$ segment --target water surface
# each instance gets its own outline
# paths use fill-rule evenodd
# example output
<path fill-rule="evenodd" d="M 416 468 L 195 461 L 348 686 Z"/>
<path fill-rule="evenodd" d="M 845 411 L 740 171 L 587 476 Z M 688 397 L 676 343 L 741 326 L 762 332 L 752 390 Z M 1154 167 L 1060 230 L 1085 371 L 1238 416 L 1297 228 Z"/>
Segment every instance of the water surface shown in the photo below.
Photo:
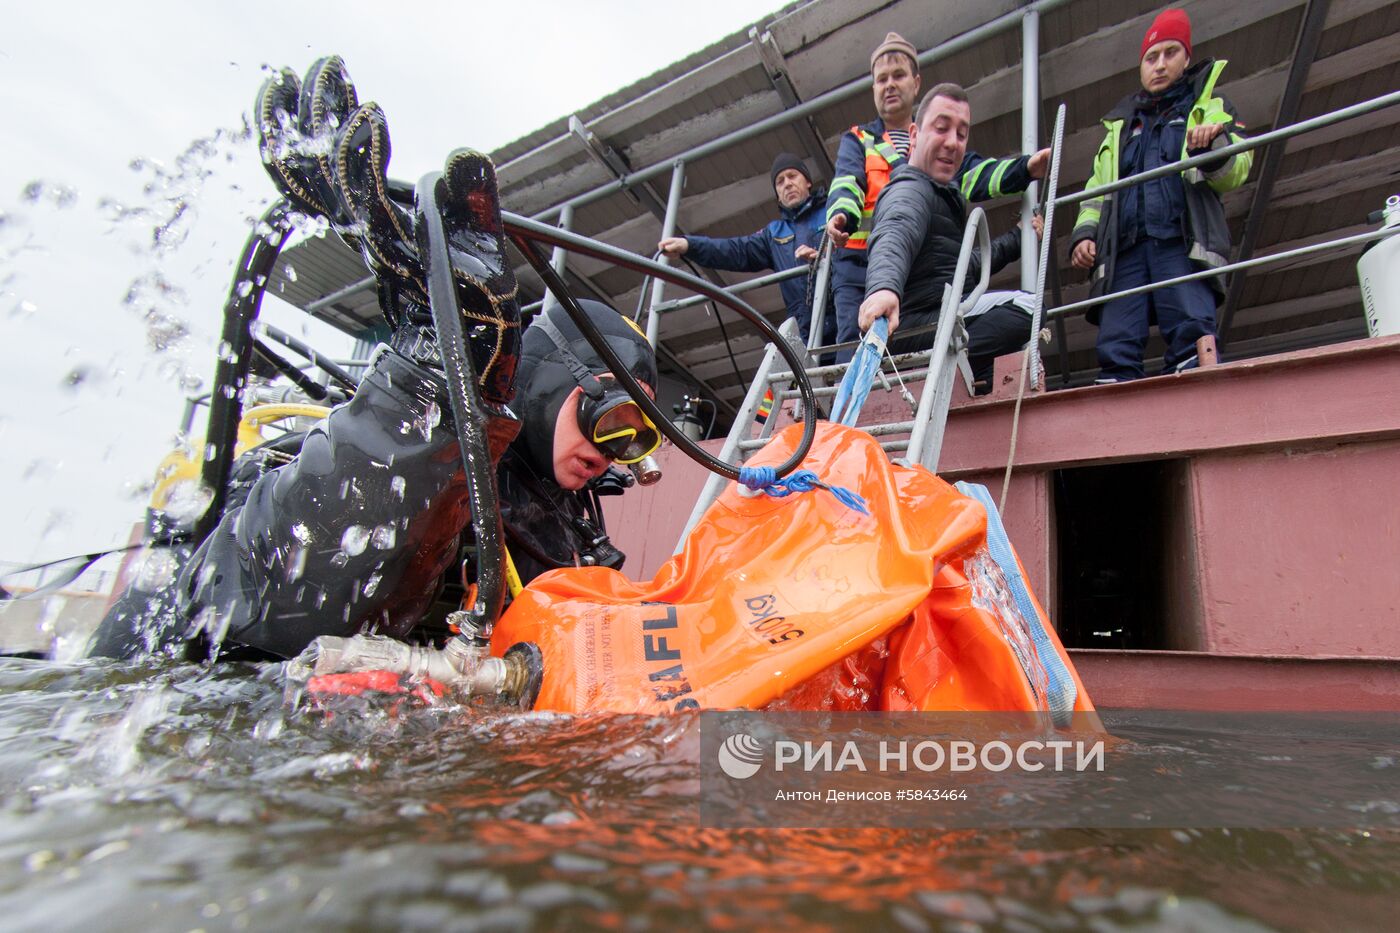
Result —
<path fill-rule="evenodd" d="M 328 711 L 286 709 L 278 667 L 0 661 L 0 926 L 17 929 L 323 929 L 504 930 L 587 926 L 626 930 L 705 925 L 734 928 L 1215 930 L 1300 929 L 1392 929 L 1400 877 L 1400 835 L 1393 832 L 1220 830 L 1053 831 L 715 830 L 698 827 L 698 717 L 575 717 L 466 708 L 392 708 L 347 697 Z"/>

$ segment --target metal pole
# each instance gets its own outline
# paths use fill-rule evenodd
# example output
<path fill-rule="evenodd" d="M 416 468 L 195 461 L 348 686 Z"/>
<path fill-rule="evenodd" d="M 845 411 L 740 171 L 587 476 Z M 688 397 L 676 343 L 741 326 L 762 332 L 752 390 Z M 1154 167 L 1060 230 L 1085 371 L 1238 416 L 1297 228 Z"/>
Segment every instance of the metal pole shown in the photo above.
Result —
<path fill-rule="evenodd" d="M 751 124 L 744 128 L 678 154 L 673 158 L 689 162 L 705 157 L 821 111 L 831 105 L 871 90 L 871 78 L 866 75 L 784 111 Z M 1027 10 L 1013 10 L 922 53 L 916 58 L 920 68 L 939 61 L 1017 25 Z M 627 175 L 615 181 L 583 193 L 563 202 L 579 206 L 601 199 L 663 174 L 667 163 L 661 162 Z M 1048 12 L 1068 4 L 1072 0 L 1037 0 L 1027 8 L 1039 12 Z M 535 220 L 543 220 L 561 210 L 562 203 L 530 216 Z"/>
<path fill-rule="evenodd" d="M 322 309 L 361 292 L 375 289 L 378 279 L 372 275 L 367 277 L 310 302 L 303 308 L 304 312 L 313 316 Z"/>
<path fill-rule="evenodd" d="M 799 265 L 782 271 L 767 274 L 742 281 L 731 286 L 721 286 L 729 294 L 741 294 L 747 291 L 803 276 L 809 273 L 809 267 Z M 700 294 L 686 298 L 667 300 L 656 305 L 657 313 L 664 314 L 701 304 L 709 300 Z"/>
<path fill-rule="evenodd" d="M 665 239 L 673 236 L 676 228 L 685 175 L 685 161 L 678 160 L 673 164 L 672 177 L 662 229 L 661 238 Z M 647 338 L 652 347 L 656 347 L 659 333 L 659 316 L 655 308 L 662 298 L 666 282 L 657 277 L 653 282 L 648 312 L 646 331 Z M 669 258 L 663 254 L 660 258 L 660 262 L 669 265 Z"/>
<path fill-rule="evenodd" d="M 1040 331 L 1043 319 L 1042 314 L 1044 302 L 1045 280 L 1048 267 L 1054 264 L 1053 244 L 1054 224 L 1056 209 L 1055 197 L 1057 192 L 1067 107 L 1062 103 L 1058 108 L 1052 136 L 1052 159 L 1047 180 L 1047 202 L 1043 241 L 1040 245 L 1038 271 L 1032 290 L 1032 321 L 1030 343 L 1026 351 L 1029 355 L 1029 385 L 1033 387 L 1040 384 L 1042 362 L 1040 354 Z"/>
<path fill-rule="evenodd" d="M 814 272 L 816 276 L 813 295 L 813 303 L 809 325 L 809 334 L 807 342 L 808 351 L 821 347 L 826 309 L 826 294 L 834 250 L 828 241 L 817 260 Z"/>
<path fill-rule="evenodd" d="M 1022 62 L 1023 89 L 1022 94 L 1022 153 L 1033 154 L 1038 148 L 1038 118 L 1040 106 L 1039 69 L 1039 10 L 1032 8 L 1026 11 L 1022 20 L 1023 57 Z M 1033 212 L 1038 199 L 1038 183 L 1032 182 L 1023 195 L 1021 214 L 1021 247 L 1020 274 L 1021 290 L 1029 292 L 1034 288 L 1037 280 L 1037 269 L 1035 259 L 1039 254 L 1032 221 Z"/>
<path fill-rule="evenodd" d="M 567 252 L 562 246 L 555 246 L 552 251 L 550 263 L 554 270 L 562 279 L 566 271 L 567 257 Z M 572 231 L 572 227 L 574 212 L 574 205 L 566 204 L 561 211 L 558 227 L 563 230 Z M 546 291 L 545 297 L 542 303 L 541 313 L 546 313 L 553 308 L 559 306 L 559 302 L 552 292 Z"/>
<path fill-rule="evenodd" d="M 1322 242 L 1223 266 L 1199 271 L 1158 282 L 1072 303 L 1047 312 L 1047 317 L 1059 317 L 1119 298 L 1132 296 L 1187 282 L 1195 281 L 1324 251 L 1358 245 L 1374 240 L 1378 240 L 1400 233 L 1400 228 L 1382 228 L 1330 241 Z"/>
<path fill-rule="evenodd" d="M 1180 173 L 1186 169 L 1195 167 L 1304 133 L 1400 103 L 1400 91 L 1393 92 L 1313 118 L 1195 156 L 1145 171 L 1102 186 L 1058 197 L 1055 203 L 1060 206 L 1076 203 L 1120 190 L 1148 180 Z"/>

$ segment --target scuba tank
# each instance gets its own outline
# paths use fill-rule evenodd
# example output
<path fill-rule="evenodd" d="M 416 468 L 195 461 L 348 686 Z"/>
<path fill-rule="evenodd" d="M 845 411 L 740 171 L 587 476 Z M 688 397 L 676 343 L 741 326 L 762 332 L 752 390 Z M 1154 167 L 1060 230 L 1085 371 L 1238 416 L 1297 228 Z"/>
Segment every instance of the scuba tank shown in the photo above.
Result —
<path fill-rule="evenodd" d="M 680 431 L 691 441 L 698 441 L 704 438 L 704 425 L 695 409 L 697 401 L 686 395 L 681 403 L 673 405 L 673 412 L 677 415 L 673 422 Z"/>
<path fill-rule="evenodd" d="M 1368 334 L 1372 337 L 1400 334 L 1400 234 L 1393 234 L 1371 244 L 1363 253 L 1357 264 Z M 1381 213 L 1382 229 L 1400 226 L 1400 195 L 1391 195 Z"/>

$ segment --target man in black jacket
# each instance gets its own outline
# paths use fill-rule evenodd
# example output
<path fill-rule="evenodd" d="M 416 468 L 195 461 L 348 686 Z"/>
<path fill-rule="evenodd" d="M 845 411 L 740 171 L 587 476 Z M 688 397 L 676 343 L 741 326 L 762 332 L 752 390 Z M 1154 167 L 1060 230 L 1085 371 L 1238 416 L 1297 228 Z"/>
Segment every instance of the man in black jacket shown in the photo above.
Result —
<path fill-rule="evenodd" d="M 965 91 L 956 84 L 946 83 L 933 87 L 920 104 L 911 133 L 910 163 L 895 170 L 876 204 L 870 246 L 865 298 L 860 308 L 859 323 L 863 332 L 879 317 L 888 317 L 891 335 L 902 326 L 908 330 L 937 322 L 945 286 L 953 280 L 967 218 L 967 202 L 954 182 L 966 150 L 970 124 L 970 109 Z M 994 357 L 1017 349 L 1029 339 L 1030 316 L 1014 302 L 1006 300 L 968 320 L 969 356 L 977 382 L 990 382 Z M 1020 233 L 1015 229 L 992 239 L 989 261 L 993 273 L 1020 256 Z M 931 333 L 890 341 L 892 354 L 928 348 L 933 339 Z M 967 291 L 978 280 L 984 257 L 974 250 L 964 283 Z"/>

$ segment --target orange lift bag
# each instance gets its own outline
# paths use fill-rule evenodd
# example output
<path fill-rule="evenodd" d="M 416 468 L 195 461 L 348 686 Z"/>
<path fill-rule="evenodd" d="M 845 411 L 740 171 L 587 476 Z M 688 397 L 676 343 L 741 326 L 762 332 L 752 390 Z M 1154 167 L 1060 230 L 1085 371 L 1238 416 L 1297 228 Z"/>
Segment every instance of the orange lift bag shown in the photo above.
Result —
<path fill-rule="evenodd" d="M 922 468 L 896 467 L 868 433 L 823 421 L 804 466 L 825 482 L 863 495 L 870 514 L 861 514 L 821 488 L 777 498 L 728 487 L 695 527 L 680 553 L 661 567 L 651 581 L 634 582 L 607 567 L 571 568 L 542 574 L 516 598 L 495 628 L 491 646 L 497 655 L 521 640 L 538 644 L 544 659 L 543 685 L 535 708 L 571 712 L 656 713 L 699 708 L 759 708 L 822 673 L 872 701 L 842 703 L 836 708 L 901 708 L 1047 709 L 1043 672 L 1028 636 L 1015 645 L 1006 636 L 1026 629 L 1026 620 L 999 621 L 963 573 L 967 559 L 987 560 L 987 514 L 982 505 Z M 802 425 L 784 428 L 747 466 L 780 464 L 796 447 Z M 821 705 L 808 689 L 785 698 L 784 709 Z M 888 659 L 878 640 L 897 630 Z M 1076 678 L 1079 702 L 1091 708 Z M 969 671 L 951 677 L 949 665 Z"/>

